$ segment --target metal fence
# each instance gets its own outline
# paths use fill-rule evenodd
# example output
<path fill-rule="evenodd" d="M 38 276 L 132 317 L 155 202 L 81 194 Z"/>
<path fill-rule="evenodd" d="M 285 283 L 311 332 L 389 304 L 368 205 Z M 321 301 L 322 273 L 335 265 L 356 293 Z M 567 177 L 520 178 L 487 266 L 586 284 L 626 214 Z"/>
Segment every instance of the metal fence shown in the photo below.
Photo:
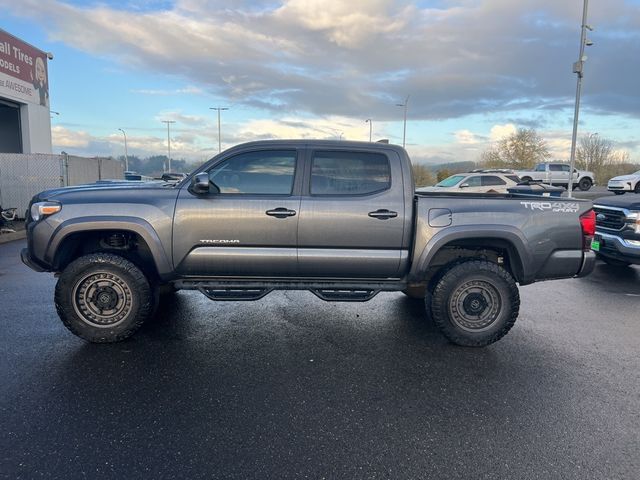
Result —
<path fill-rule="evenodd" d="M 38 192 L 57 187 L 92 183 L 104 179 L 122 179 L 124 175 L 124 169 L 121 162 L 113 159 L 95 158 L 87 158 L 68 155 L 36 154 L 14 154 L 0 153 L 0 205 L 4 208 L 18 208 L 18 217 L 23 218 L 31 198 Z"/>

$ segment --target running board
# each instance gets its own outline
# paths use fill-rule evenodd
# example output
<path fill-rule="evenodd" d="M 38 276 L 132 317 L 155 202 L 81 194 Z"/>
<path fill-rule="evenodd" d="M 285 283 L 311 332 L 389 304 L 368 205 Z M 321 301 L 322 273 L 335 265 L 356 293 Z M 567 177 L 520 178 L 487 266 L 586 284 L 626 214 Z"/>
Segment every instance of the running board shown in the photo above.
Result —
<path fill-rule="evenodd" d="M 365 302 L 370 300 L 380 292 L 380 290 L 354 290 L 332 289 L 311 289 L 310 291 L 322 300 L 334 302 L 338 301 L 347 302 Z"/>
<path fill-rule="evenodd" d="M 239 288 L 212 288 L 198 287 L 197 289 L 208 298 L 215 301 L 253 301 L 261 299 L 274 289 L 269 288 L 257 289 L 245 288 L 247 289 Z"/>

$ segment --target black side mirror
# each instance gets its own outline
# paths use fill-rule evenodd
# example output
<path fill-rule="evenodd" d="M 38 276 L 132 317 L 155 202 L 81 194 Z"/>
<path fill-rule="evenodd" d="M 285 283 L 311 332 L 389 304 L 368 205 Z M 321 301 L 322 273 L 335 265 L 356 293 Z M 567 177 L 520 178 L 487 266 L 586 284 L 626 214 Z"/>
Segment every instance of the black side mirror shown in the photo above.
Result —
<path fill-rule="evenodd" d="M 203 172 L 195 175 L 192 180 L 191 185 L 191 189 L 194 193 L 199 194 L 203 194 L 208 193 L 213 189 L 210 189 L 210 185 L 209 176 L 207 172 Z"/>

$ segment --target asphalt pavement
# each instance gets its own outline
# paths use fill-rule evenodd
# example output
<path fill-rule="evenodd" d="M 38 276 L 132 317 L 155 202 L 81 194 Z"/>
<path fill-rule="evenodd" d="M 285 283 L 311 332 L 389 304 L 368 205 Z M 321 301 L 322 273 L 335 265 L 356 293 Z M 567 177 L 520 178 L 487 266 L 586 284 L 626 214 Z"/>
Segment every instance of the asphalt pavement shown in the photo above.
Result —
<path fill-rule="evenodd" d="M 502 479 L 637 479 L 640 468 L 640 267 L 615 269 L 601 263 L 588 278 L 547 282 L 523 287 L 521 314 L 512 332 L 496 344 L 481 350 L 450 345 L 424 317 L 422 305 L 399 294 L 381 294 L 368 303 L 326 303 L 307 292 L 274 293 L 257 302 L 212 302 L 195 292 L 179 292 L 173 299 L 163 301 L 155 318 L 130 340 L 114 345 L 90 345 L 70 334 L 58 320 L 52 299 L 55 280 L 52 275 L 32 272 L 21 264 L 18 255 L 23 241 L 0 246 L 0 478 L 100 478 L 375 479 L 473 478 Z"/>

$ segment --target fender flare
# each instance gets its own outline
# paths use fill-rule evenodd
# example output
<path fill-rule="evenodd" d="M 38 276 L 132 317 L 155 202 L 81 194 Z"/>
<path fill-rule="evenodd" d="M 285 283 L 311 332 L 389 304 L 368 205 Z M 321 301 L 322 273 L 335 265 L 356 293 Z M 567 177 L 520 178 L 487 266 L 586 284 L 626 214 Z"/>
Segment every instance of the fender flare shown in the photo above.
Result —
<path fill-rule="evenodd" d="M 53 264 L 54 258 L 59 247 L 66 238 L 75 233 L 104 230 L 116 230 L 133 232 L 141 237 L 149 247 L 158 273 L 162 277 L 173 272 L 172 263 L 155 229 L 146 221 L 140 218 L 123 216 L 99 216 L 95 217 L 75 218 L 63 222 L 55 229 L 50 238 L 46 249 L 45 258 L 48 264 Z"/>
<path fill-rule="evenodd" d="M 514 250 L 510 253 L 515 253 L 516 259 L 511 259 L 516 279 L 520 284 L 527 284 L 533 282 L 534 275 L 532 258 L 527 247 L 527 241 L 522 232 L 514 227 L 503 225 L 466 225 L 455 227 L 449 227 L 436 233 L 428 242 L 414 262 L 412 277 L 418 277 L 429 269 L 429 265 L 437 253 L 449 243 L 460 240 L 487 239 L 494 239 L 507 242 Z"/>

